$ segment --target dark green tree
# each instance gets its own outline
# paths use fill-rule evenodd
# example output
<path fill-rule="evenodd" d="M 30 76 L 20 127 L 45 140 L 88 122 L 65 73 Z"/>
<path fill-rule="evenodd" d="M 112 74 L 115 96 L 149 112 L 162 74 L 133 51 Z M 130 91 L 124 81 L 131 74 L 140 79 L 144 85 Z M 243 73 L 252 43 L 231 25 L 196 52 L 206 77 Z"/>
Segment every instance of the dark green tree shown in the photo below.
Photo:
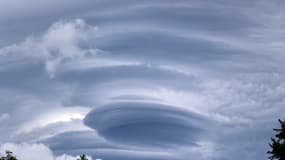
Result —
<path fill-rule="evenodd" d="M 88 160 L 88 159 L 85 154 L 80 155 L 80 158 L 76 160 Z"/>
<path fill-rule="evenodd" d="M 0 156 L 0 160 L 17 160 L 17 159 L 14 155 L 13 157 L 13 152 L 12 152 L 8 150 L 5 151 L 6 155 L 7 156 L 1 157 Z"/>
<path fill-rule="evenodd" d="M 274 159 L 279 160 L 285 160 L 285 120 L 283 121 L 279 119 L 280 120 L 278 120 L 281 126 L 281 128 L 277 129 L 272 129 L 277 133 L 274 138 L 271 138 L 271 143 L 269 144 L 271 149 L 271 150 L 266 153 L 270 154 L 270 155 L 269 159 L 274 160 Z"/>

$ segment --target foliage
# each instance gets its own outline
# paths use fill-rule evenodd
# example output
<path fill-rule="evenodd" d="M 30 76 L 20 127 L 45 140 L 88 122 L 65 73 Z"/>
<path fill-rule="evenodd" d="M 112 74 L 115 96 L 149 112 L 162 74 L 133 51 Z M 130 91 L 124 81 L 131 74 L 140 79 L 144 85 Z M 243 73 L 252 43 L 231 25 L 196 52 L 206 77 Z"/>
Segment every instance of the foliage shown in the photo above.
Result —
<path fill-rule="evenodd" d="M 274 159 L 281 160 L 285 160 L 285 120 L 283 121 L 279 119 L 279 124 L 280 122 L 281 128 L 279 129 L 272 129 L 277 132 L 277 133 L 274 138 L 271 138 L 271 143 L 269 144 L 271 148 L 271 151 L 266 152 L 271 155 L 269 158 L 269 159 L 274 160 Z"/>
<path fill-rule="evenodd" d="M 0 160 L 17 160 L 17 159 L 14 155 L 13 157 L 13 152 L 12 152 L 8 150 L 5 151 L 6 155 L 7 156 L 1 157 L 0 156 Z"/>
<path fill-rule="evenodd" d="M 80 159 L 76 159 L 79 160 L 88 160 L 88 159 L 85 154 L 81 154 L 83 155 L 80 155 Z"/>

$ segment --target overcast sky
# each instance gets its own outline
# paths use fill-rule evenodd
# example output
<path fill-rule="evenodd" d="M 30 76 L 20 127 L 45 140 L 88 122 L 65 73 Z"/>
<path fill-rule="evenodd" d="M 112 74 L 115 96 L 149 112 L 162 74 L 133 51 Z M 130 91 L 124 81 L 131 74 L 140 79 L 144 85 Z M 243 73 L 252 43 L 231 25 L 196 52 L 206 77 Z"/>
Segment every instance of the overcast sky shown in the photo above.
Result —
<path fill-rule="evenodd" d="M 284 2 L 280 0 L 151 0 L 82 0 L 78 1 L 62 0 L 0 0 L 0 150 L 2 154 L 5 149 L 11 149 L 20 160 L 36 160 L 40 154 L 42 160 L 62 160 L 66 158 L 73 160 L 74 156 L 85 153 L 94 159 L 115 160 L 240 160 L 267 159 L 268 142 L 273 134 L 272 128 L 277 126 L 277 118 L 285 118 L 285 73 L 284 69 L 285 59 L 285 21 Z"/>

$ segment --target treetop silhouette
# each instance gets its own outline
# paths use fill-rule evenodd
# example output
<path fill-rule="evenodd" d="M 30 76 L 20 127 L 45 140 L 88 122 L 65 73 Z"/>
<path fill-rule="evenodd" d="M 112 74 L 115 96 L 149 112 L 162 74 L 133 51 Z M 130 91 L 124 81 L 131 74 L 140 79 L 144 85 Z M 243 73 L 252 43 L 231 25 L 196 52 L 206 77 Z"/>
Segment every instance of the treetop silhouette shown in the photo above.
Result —
<path fill-rule="evenodd" d="M 13 157 L 13 152 L 12 152 L 8 150 L 5 151 L 6 155 L 7 156 L 1 157 L 0 156 L 0 160 L 17 160 L 17 159 L 14 155 Z"/>
<path fill-rule="evenodd" d="M 277 133 L 274 138 L 271 138 L 271 143 L 269 144 L 271 148 L 271 150 L 267 152 L 267 153 L 271 155 L 269 158 L 271 160 L 275 160 L 273 159 L 280 160 L 285 160 L 285 120 L 283 121 L 279 119 L 280 120 L 278 120 L 281 126 L 281 128 L 279 129 L 272 129 L 277 132 Z"/>
<path fill-rule="evenodd" d="M 83 154 L 79 156 L 80 158 L 76 160 L 88 160 L 88 159 L 85 154 Z"/>

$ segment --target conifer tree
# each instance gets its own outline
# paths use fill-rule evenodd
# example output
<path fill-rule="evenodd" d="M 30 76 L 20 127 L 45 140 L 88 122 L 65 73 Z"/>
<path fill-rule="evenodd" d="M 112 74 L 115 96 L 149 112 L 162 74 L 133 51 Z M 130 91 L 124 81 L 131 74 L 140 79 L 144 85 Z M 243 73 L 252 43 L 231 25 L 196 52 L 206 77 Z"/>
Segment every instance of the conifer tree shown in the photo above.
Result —
<path fill-rule="evenodd" d="M 7 156 L 1 157 L 0 156 L 0 160 L 17 160 L 17 159 L 14 155 L 13 157 L 13 152 L 12 152 L 8 150 L 5 151 L 6 155 Z"/>
<path fill-rule="evenodd" d="M 80 155 L 80 159 L 76 159 L 79 160 L 88 160 L 85 154 L 81 154 L 83 155 Z"/>
<path fill-rule="evenodd" d="M 279 119 L 280 120 L 278 120 L 281 126 L 281 128 L 277 129 L 272 129 L 277 132 L 277 133 L 274 138 L 271 138 L 271 143 L 269 144 L 271 148 L 271 150 L 266 153 L 270 154 L 269 160 L 285 160 L 285 120 L 283 121 Z"/>

